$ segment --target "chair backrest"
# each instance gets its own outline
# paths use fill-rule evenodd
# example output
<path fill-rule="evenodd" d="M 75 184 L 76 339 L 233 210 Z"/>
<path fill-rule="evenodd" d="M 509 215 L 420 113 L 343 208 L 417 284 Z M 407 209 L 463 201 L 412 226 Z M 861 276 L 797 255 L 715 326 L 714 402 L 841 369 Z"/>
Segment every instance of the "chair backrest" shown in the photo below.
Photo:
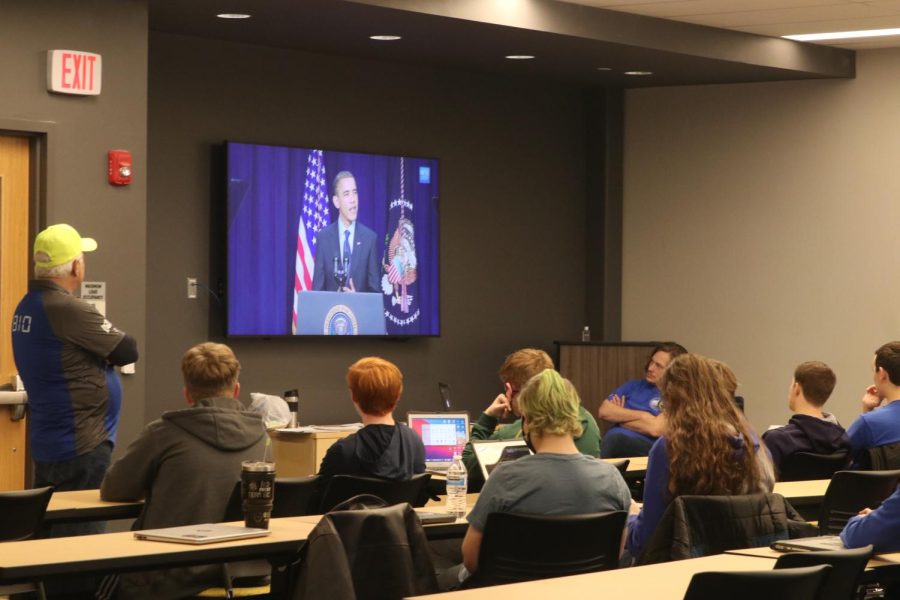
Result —
<path fill-rule="evenodd" d="M 649 541 L 636 559 L 637 564 L 648 564 L 717 554 L 736 549 L 766 546 L 775 541 L 791 537 L 794 520 L 800 517 L 781 495 L 772 493 L 759 493 L 747 495 L 719 496 L 685 495 L 675 498 L 666 509 Z"/>
<path fill-rule="evenodd" d="M 622 459 L 624 460 L 612 461 L 608 464 L 610 464 L 618 469 L 623 477 L 626 475 L 627 469 L 630 463 L 630 459 Z"/>
<path fill-rule="evenodd" d="M 371 503 L 372 498 L 358 497 L 355 503 L 360 508 L 336 510 L 324 515 L 309 537 L 301 552 L 291 598 L 327 598 L 333 600 L 352 598 L 356 600 L 382 600 L 386 598 L 402 598 L 438 592 L 437 583 L 425 535 L 419 518 L 407 503 L 379 508 L 363 508 Z"/>
<path fill-rule="evenodd" d="M 759 600 L 763 598 L 799 600 L 816 600 L 820 589 L 832 568 L 827 565 L 810 567 L 764 571 L 730 572 L 702 572 L 694 575 L 684 596 L 684 600 L 720 600 L 724 598 L 731 600 Z"/>
<path fill-rule="evenodd" d="M 34 536 L 40 527 L 53 491 L 53 487 L 44 487 L 29 490 L 0 492 L 0 541 L 15 541 L 28 539 Z"/>
<path fill-rule="evenodd" d="M 584 573 L 617 568 L 623 530 L 627 516 L 623 510 L 614 512 L 577 515 L 534 515 L 503 513 L 493 513 L 488 516 L 479 555 L 478 572 L 467 581 L 466 588 Z"/>
<path fill-rule="evenodd" d="M 900 469 L 900 442 L 869 448 L 866 456 L 868 464 L 862 465 L 872 470 L 881 470 Z"/>
<path fill-rule="evenodd" d="M 791 455 L 783 462 L 779 475 L 779 481 L 796 481 L 807 480 L 830 479 L 835 472 L 846 469 L 850 461 L 850 456 L 848 450 L 831 454 L 819 454 L 804 452 L 798 452 Z"/>
<path fill-rule="evenodd" d="M 316 494 L 320 476 L 309 476 L 307 477 L 294 477 L 276 478 L 275 483 L 272 517 L 285 517 L 318 514 L 318 506 Z M 243 519 L 241 491 L 241 482 L 237 481 L 227 504 L 223 521 L 237 521 Z"/>
<path fill-rule="evenodd" d="M 319 481 L 319 477 L 315 475 L 306 477 L 295 477 L 275 478 L 274 499 L 272 517 L 279 517 L 300 516 L 312 514 L 317 514 L 318 506 L 311 506 Z"/>
<path fill-rule="evenodd" d="M 889 471 L 839 471 L 834 474 L 824 496 L 819 521 L 819 529 L 822 534 L 839 534 L 849 519 L 864 508 L 877 508 L 881 502 L 893 493 L 900 482 L 900 469 Z"/>
<path fill-rule="evenodd" d="M 330 478 L 322 494 L 318 512 L 325 514 L 338 504 L 354 496 L 361 494 L 371 494 L 382 499 L 389 505 L 406 502 L 414 506 L 424 506 L 428 496 L 427 488 L 431 475 L 427 473 L 415 475 L 410 479 L 405 481 L 390 480 L 381 478 L 350 475 L 336 475 Z"/>
<path fill-rule="evenodd" d="M 825 584 L 819 593 L 818 600 L 853 600 L 856 596 L 859 580 L 865 569 L 873 551 L 873 546 L 870 545 L 862 548 L 838 551 L 796 552 L 784 554 L 777 559 L 774 569 L 805 567 L 826 564 L 832 567 Z"/>

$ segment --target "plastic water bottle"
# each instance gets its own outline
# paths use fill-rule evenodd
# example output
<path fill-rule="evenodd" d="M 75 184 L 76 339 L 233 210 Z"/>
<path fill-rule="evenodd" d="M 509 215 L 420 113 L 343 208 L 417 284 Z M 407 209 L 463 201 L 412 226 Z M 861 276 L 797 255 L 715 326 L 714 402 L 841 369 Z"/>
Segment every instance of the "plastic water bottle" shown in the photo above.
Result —
<path fill-rule="evenodd" d="M 591 335 L 589 326 L 585 325 L 582 331 L 582 335 L 581 339 L 583 342 L 587 342 L 591 340 Z"/>
<path fill-rule="evenodd" d="M 446 480 L 447 498 L 447 512 L 459 518 L 464 517 L 466 513 L 467 477 L 467 471 L 459 454 L 454 454 L 453 462 L 447 472 Z"/>

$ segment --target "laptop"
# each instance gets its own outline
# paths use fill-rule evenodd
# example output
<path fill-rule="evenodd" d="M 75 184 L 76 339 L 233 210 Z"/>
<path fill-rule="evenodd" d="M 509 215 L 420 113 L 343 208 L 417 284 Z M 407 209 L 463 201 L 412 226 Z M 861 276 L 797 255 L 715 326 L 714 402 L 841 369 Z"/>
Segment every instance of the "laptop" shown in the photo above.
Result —
<path fill-rule="evenodd" d="M 442 474 L 446 473 L 452 463 L 454 454 L 462 455 L 465 446 L 468 441 L 469 425 L 468 412 L 411 412 L 407 414 L 408 424 L 421 438 L 425 447 L 425 456 L 426 472 Z"/>
<path fill-rule="evenodd" d="M 200 524 L 138 531 L 134 531 L 134 538 L 140 540 L 164 541 L 196 545 L 266 536 L 271 534 L 271 530 L 256 528 L 251 528 L 219 524 Z"/>
<path fill-rule="evenodd" d="M 845 550 L 846 548 L 838 535 L 825 535 L 813 537 L 781 540 L 772 543 L 770 547 L 776 551 L 785 552 L 808 551 L 824 551 Z"/>
<path fill-rule="evenodd" d="M 526 443 L 523 439 L 512 439 L 510 440 L 472 440 L 472 446 L 486 482 L 491 472 L 499 465 L 532 454 Z"/>

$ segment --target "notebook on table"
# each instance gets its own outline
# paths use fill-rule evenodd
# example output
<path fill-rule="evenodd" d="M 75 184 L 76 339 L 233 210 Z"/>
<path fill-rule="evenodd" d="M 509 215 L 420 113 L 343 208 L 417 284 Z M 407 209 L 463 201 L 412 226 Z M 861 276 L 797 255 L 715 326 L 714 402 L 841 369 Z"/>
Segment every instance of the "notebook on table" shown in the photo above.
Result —
<path fill-rule="evenodd" d="M 271 534 L 271 530 L 218 524 L 200 524 L 138 531 L 134 532 L 134 539 L 172 542 L 190 544 L 205 544 L 266 536 Z"/>
<path fill-rule="evenodd" d="M 426 472 L 445 474 L 452 463 L 454 454 L 462 455 L 465 446 L 468 441 L 469 425 L 468 412 L 411 412 L 407 414 L 408 426 L 416 432 L 422 440 L 425 448 L 425 458 Z"/>
<path fill-rule="evenodd" d="M 523 439 L 511 439 L 509 440 L 473 440 L 472 445 L 482 471 L 485 482 L 493 470 L 502 463 L 512 461 L 532 453 Z"/>
<path fill-rule="evenodd" d="M 824 551 L 845 550 L 846 548 L 838 535 L 826 535 L 813 537 L 782 540 L 774 542 L 769 546 L 774 550 L 784 552 L 807 551 Z"/>

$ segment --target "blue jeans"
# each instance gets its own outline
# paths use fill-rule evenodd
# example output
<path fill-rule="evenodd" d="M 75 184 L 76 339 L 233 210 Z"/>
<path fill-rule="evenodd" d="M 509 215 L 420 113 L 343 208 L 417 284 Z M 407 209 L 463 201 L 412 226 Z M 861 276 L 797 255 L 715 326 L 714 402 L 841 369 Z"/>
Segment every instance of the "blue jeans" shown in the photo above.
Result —
<path fill-rule="evenodd" d="M 99 488 L 105 474 L 111 463 L 112 442 L 107 441 L 102 443 L 93 450 L 69 460 L 42 462 L 35 461 L 35 487 L 53 486 L 55 491 L 67 491 Z M 52 526 L 49 537 L 57 537 L 103 533 L 106 528 L 106 522 L 94 522 L 90 523 L 64 524 Z"/>
<path fill-rule="evenodd" d="M 608 432 L 602 437 L 601 444 L 601 457 L 605 459 L 610 458 L 624 458 L 642 456 L 647 456 L 654 442 L 644 438 L 616 432 Z"/>

